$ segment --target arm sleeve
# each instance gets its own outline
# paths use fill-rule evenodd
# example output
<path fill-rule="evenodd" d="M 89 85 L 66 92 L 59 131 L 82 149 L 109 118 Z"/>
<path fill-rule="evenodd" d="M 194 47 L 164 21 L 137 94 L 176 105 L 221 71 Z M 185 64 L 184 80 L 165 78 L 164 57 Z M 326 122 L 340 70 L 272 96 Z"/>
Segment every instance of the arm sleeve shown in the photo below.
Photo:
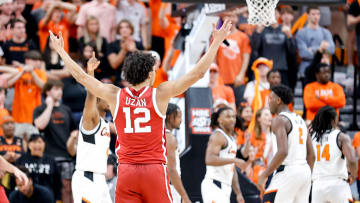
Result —
<path fill-rule="evenodd" d="M 345 106 L 346 102 L 346 98 L 342 87 L 339 85 L 335 83 L 334 83 L 332 88 L 334 92 L 333 93 L 333 97 L 328 97 L 326 101 L 326 104 L 335 108 L 341 108 Z"/>
<path fill-rule="evenodd" d="M 326 103 L 316 98 L 315 91 L 313 90 L 315 90 L 312 86 L 312 84 L 309 84 L 305 86 L 303 98 L 304 102 L 306 108 L 310 110 L 316 110 L 326 105 Z"/>
<path fill-rule="evenodd" d="M 292 58 L 296 58 L 297 50 L 297 46 L 296 39 L 293 37 L 289 37 L 291 38 L 287 38 L 285 42 L 286 42 L 287 54 L 287 56 Z"/>
<path fill-rule="evenodd" d="M 262 39 L 262 34 L 255 31 L 254 30 L 253 36 L 252 34 L 250 42 L 252 52 L 251 53 L 253 58 L 254 56 L 255 60 L 256 58 L 260 57 L 261 48 L 262 42 L 261 37 Z"/>
<path fill-rule="evenodd" d="M 304 30 L 302 28 L 296 35 L 296 40 L 299 53 L 300 57 L 303 58 L 307 59 L 311 59 L 313 58 L 313 54 L 308 48 L 305 42 L 306 42 L 306 34 Z"/>

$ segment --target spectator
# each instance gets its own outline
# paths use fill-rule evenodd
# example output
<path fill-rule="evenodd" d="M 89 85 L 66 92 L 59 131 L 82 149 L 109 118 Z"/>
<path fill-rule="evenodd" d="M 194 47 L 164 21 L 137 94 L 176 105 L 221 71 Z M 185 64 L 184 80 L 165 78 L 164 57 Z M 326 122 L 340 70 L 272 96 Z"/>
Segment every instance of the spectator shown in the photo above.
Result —
<path fill-rule="evenodd" d="M 262 102 L 262 107 L 260 108 L 269 108 L 269 96 L 271 92 L 271 88 L 271 87 L 282 84 L 281 83 L 281 74 L 279 70 L 275 70 L 273 69 L 268 72 L 266 77 L 268 82 L 269 82 L 270 88 L 260 91 L 261 98 Z M 254 106 L 254 102 L 253 101 L 252 106 Z"/>
<path fill-rule="evenodd" d="M 245 142 L 245 133 L 247 130 L 252 118 L 252 109 L 250 105 L 248 104 L 246 100 L 245 100 L 238 105 L 237 112 L 237 117 L 236 121 L 235 130 L 237 134 L 237 143 L 239 146 L 244 144 Z"/>
<path fill-rule="evenodd" d="M 0 2 L 0 41 L 6 41 L 10 39 L 11 38 L 10 21 L 12 18 L 13 20 L 13 13 L 15 9 L 15 7 L 13 1 L 14 0 L 4 0 Z"/>
<path fill-rule="evenodd" d="M 59 33 L 61 32 L 64 39 L 64 47 L 67 52 L 69 51 L 69 28 L 71 23 L 69 21 L 66 17 L 62 17 L 63 4 L 60 2 L 54 1 L 50 6 L 46 12 L 45 16 L 39 23 L 40 48 L 42 52 L 44 51 L 49 37 L 49 30 L 50 30 L 55 33 Z M 73 4 L 73 6 L 66 8 L 75 12 L 76 8 Z"/>
<path fill-rule="evenodd" d="M 256 119 L 254 130 L 251 134 L 250 142 L 252 146 L 256 149 L 257 153 L 256 154 L 255 159 L 261 159 L 265 164 L 265 160 L 269 160 L 267 159 L 270 158 L 271 154 L 269 151 L 269 147 L 272 145 L 271 142 L 270 131 L 272 116 L 270 110 L 266 108 L 261 108 L 263 109 L 258 110 L 255 115 Z"/>
<path fill-rule="evenodd" d="M 306 118 L 307 122 L 312 121 L 315 115 L 320 108 L 327 105 L 331 106 L 335 108 L 339 115 L 339 109 L 345 106 L 346 100 L 344 92 L 342 87 L 338 84 L 330 81 L 331 73 L 329 65 L 320 63 L 316 68 L 315 71 L 317 81 L 309 84 L 305 86 L 304 91 L 303 98 L 306 109 Z"/>
<path fill-rule="evenodd" d="M 235 98 L 233 90 L 229 87 L 221 84 L 219 84 L 219 69 L 217 65 L 218 64 L 212 63 L 209 70 L 210 74 L 209 87 L 211 88 L 212 92 L 213 101 L 215 104 L 217 100 L 226 100 L 229 105 L 229 106 L 235 110 L 236 110 L 235 102 Z"/>
<path fill-rule="evenodd" d="M 292 36 L 291 32 L 290 27 L 285 26 L 275 23 L 268 27 L 258 27 L 251 37 L 252 57 L 253 58 L 265 57 L 273 61 L 273 68 L 280 71 L 282 79 L 282 83 L 289 86 L 289 80 L 288 76 L 291 68 L 297 68 L 295 67 L 290 67 L 288 63 L 288 58 L 296 58 L 296 50 L 297 50 L 295 38 Z M 276 9 L 276 18 L 279 18 L 279 13 Z M 287 17 L 288 13 L 285 13 L 286 17 Z"/>
<path fill-rule="evenodd" d="M 313 59 L 310 64 L 306 69 L 304 83 L 306 85 L 312 82 L 314 82 L 316 81 L 315 70 L 317 66 L 321 63 L 327 64 L 330 65 L 330 57 L 329 53 L 322 49 L 320 49 L 316 51 L 316 52 Z"/>
<path fill-rule="evenodd" d="M 106 38 L 109 43 L 115 40 L 116 26 L 116 8 L 108 3 L 104 0 L 93 0 L 90 2 L 86 3 L 81 6 L 76 23 L 79 27 L 78 28 L 78 37 L 82 37 L 84 34 L 86 20 L 91 16 L 92 16 L 96 17 L 99 21 L 100 27 L 100 32 L 101 36 Z"/>
<path fill-rule="evenodd" d="M 30 151 L 19 158 L 16 162 L 17 165 L 25 166 L 28 170 L 33 181 L 33 183 L 38 184 L 47 188 L 53 195 L 56 201 L 61 201 L 61 189 L 62 187 L 61 182 L 61 178 L 59 169 L 57 168 L 55 160 L 51 157 L 45 154 L 44 155 L 45 145 L 45 138 L 40 134 L 32 134 L 28 142 L 28 146 Z"/>
<path fill-rule="evenodd" d="M 354 135 L 352 144 L 355 150 L 357 157 L 360 157 L 360 132 L 356 132 L 358 133 L 354 133 L 356 134 Z M 358 172 L 357 181 L 356 179 L 357 189 L 358 193 L 360 194 L 360 167 L 359 167 L 358 168 Z M 360 163 L 360 158 L 358 161 L 358 167 L 359 165 Z"/>
<path fill-rule="evenodd" d="M 10 116 L 3 116 L 1 119 L 1 126 L 3 130 L 4 136 L 0 137 L 0 155 L 2 155 L 7 161 L 11 163 L 15 163 L 17 159 L 21 156 L 24 151 L 23 146 L 23 141 L 21 138 L 17 137 L 14 136 L 15 128 L 15 124 L 14 119 Z"/>
<path fill-rule="evenodd" d="M 122 1 L 118 1 L 118 3 L 116 15 L 116 23 L 118 24 L 121 20 L 126 19 L 130 21 L 134 28 L 133 36 L 134 40 L 138 42 L 142 42 L 143 47 L 144 47 L 148 50 L 150 47 L 148 36 L 147 19 L 145 12 L 146 12 L 144 6 L 139 3 L 135 0 L 120 0 Z"/>
<path fill-rule="evenodd" d="M 110 154 L 108 157 L 107 164 L 107 171 L 105 175 L 111 198 L 114 203 L 115 201 L 115 192 L 117 177 L 117 166 L 116 168 L 117 159 L 115 155 L 114 154 Z"/>
<path fill-rule="evenodd" d="M 4 106 L 6 94 L 6 89 L 0 87 L 0 118 L 5 117 L 3 116 L 8 116 L 10 115 L 9 112 Z M 3 131 L 1 127 L 0 129 L 0 136 L 4 135 L 3 134 Z"/>
<path fill-rule="evenodd" d="M 49 78 L 50 79 L 60 79 L 69 75 L 68 73 L 63 70 L 64 66 L 64 63 L 58 54 L 53 48 L 51 41 L 48 38 L 45 49 L 43 54 L 43 58 L 46 66 L 47 75 Z"/>
<path fill-rule="evenodd" d="M 17 185 L 18 189 L 12 192 L 9 197 L 10 203 L 55 203 L 54 197 L 50 191 L 45 187 L 34 183 L 31 177 L 29 172 L 25 167 L 21 166 L 18 168 L 24 173 L 25 173 L 29 180 L 26 184 L 22 184 L 20 181 L 16 180 Z"/>
<path fill-rule="evenodd" d="M 66 143 L 71 133 L 72 134 L 77 133 L 75 122 L 72 116 L 70 108 L 60 103 L 63 92 L 63 82 L 56 80 L 49 80 L 44 86 L 43 93 L 46 98 L 45 103 L 38 107 L 34 111 L 34 124 L 39 130 L 45 134 L 45 138 L 46 144 L 45 153 L 54 158 L 58 167 L 61 172 L 62 186 L 63 184 L 62 195 L 62 200 L 64 203 L 68 203 L 72 202 L 71 185 L 71 181 L 72 173 L 74 169 L 74 165 L 72 157 L 69 154 L 66 147 Z"/>
<path fill-rule="evenodd" d="M 24 55 L 27 51 L 36 49 L 36 46 L 32 40 L 27 39 L 25 26 L 26 22 L 22 20 L 18 19 L 16 19 L 11 23 L 12 33 L 12 39 L 8 41 L 5 42 L 2 46 L 4 53 L 4 57 L 6 60 L 6 64 L 10 64 L 18 66 L 26 61 L 25 60 Z"/>
<path fill-rule="evenodd" d="M 235 14 L 230 14 L 232 15 L 225 16 L 223 20 L 230 20 L 232 23 L 232 28 L 231 33 L 226 39 L 229 45 L 222 44 L 217 52 L 217 56 L 216 60 L 219 67 L 219 72 L 221 77 L 224 81 L 224 84 L 230 86 L 234 89 L 234 93 L 237 101 L 242 97 L 236 93 L 240 91 L 237 87 L 245 84 L 245 74 L 247 70 L 251 50 L 248 36 L 244 33 L 240 31 L 236 28 L 236 24 L 238 19 Z"/>
<path fill-rule="evenodd" d="M 357 0 L 353 0 L 353 1 L 350 5 L 348 12 L 347 25 L 350 26 L 355 26 L 355 30 L 356 40 L 357 49 L 360 50 L 360 5 L 358 1 Z M 360 53 L 358 50 L 358 59 L 360 59 Z"/>
<path fill-rule="evenodd" d="M 259 72 L 259 89 L 260 93 L 262 91 L 270 88 L 269 82 L 267 80 L 267 73 L 272 69 L 273 65 L 272 61 L 269 60 L 265 58 L 260 58 L 253 62 L 252 69 L 253 69 L 257 68 Z M 254 80 L 247 83 L 244 94 L 244 98 L 246 99 L 249 104 L 252 104 L 253 100 L 255 96 L 256 81 Z"/>
<path fill-rule="evenodd" d="M 280 17 L 282 21 L 282 27 L 287 27 L 291 29 L 293 20 L 294 20 L 294 10 L 290 7 L 292 6 L 283 6 L 280 10 L 281 17 Z"/>
<path fill-rule="evenodd" d="M 108 79 L 112 77 L 114 73 L 113 69 L 111 68 L 107 59 L 107 54 L 108 44 L 105 38 L 100 35 L 100 27 L 98 19 L 94 17 L 90 16 L 87 20 L 85 26 L 84 32 L 84 36 L 80 38 L 79 42 L 79 46 L 80 54 L 81 52 L 84 57 L 86 53 L 90 53 L 91 58 L 92 52 L 89 52 L 89 50 L 85 50 L 85 46 L 90 45 L 92 46 L 86 47 L 91 49 L 95 48 L 93 51 L 97 53 L 97 57 L 101 62 L 98 69 L 96 69 L 96 73 L 95 74 L 96 78 L 101 79 L 105 78 Z M 88 59 L 89 59 L 87 56 L 86 61 L 82 61 L 82 62 L 85 67 Z"/>
<path fill-rule="evenodd" d="M 23 15 L 24 14 L 22 14 L 25 9 L 26 4 L 25 0 L 16 0 L 14 3 L 14 11 L 15 19 L 19 19 L 25 22 L 27 22 Z"/>
<path fill-rule="evenodd" d="M 17 71 L 8 81 L 6 86 L 11 87 L 13 84 L 15 89 L 14 94 L 14 98 L 12 108 L 12 115 L 17 123 L 26 123 L 31 124 L 33 119 L 32 114 L 35 108 L 41 104 L 41 90 L 47 80 L 46 73 L 41 67 L 42 65 L 42 59 L 41 54 L 37 51 L 34 50 L 26 52 L 24 55 L 25 59 L 25 67 L 17 67 Z"/>
<path fill-rule="evenodd" d="M 121 81 L 121 77 L 120 79 L 121 73 L 122 65 L 125 58 L 129 53 L 134 52 L 137 50 L 143 50 L 142 44 L 140 42 L 136 42 L 132 37 L 133 32 L 134 30 L 132 24 L 127 20 L 123 20 L 119 23 L 117 31 L 121 38 L 120 40 L 117 40 L 110 44 L 109 43 L 108 55 L 108 59 L 111 67 L 115 70 L 116 70 L 115 74 L 117 78 L 115 80 L 115 84 L 119 84 Z"/>
<path fill-rule="evenodd" d="M 315 52 L 320 49 L 325 50 L 331 54 L 333 54 L 335 50 L 335 46 L 331 34 L 328 30 L 324 28 L 319 25 L 320 17 L 320 11 L 318 7 L 309 6 L 307 10 L 308 16 L 308 25 L 296 33 L 296 37 L 297 45 L 301 59 L 301 62 L 299 70 L 299 76 L 303 80 L 306 69 L 309 65 L 314 57 Z"/>

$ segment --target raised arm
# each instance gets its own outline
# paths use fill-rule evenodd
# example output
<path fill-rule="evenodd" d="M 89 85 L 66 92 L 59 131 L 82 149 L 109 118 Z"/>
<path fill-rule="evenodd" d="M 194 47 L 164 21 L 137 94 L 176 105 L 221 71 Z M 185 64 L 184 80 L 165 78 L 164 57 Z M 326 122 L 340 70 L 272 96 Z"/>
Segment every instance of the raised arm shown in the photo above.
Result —
<path fill-rule="evenodd" d="M 183 93 L 191 86 L 203 77 L 207 71 L 210 65 L 214 60 L 218 49 L 221 44 L 226 37 L 230 34 L 232 25 L 230 21 L 226 20 L 220 29 L 216 31 L 215 25 L 213 25 L 213 33 L 214 39 L 207 52 L 206 53 L 195 66 L 192 70 L 179 79 L 162 83 L 158 88 L 157 94 L 156 96 L 156 100 L 159 105 L 160 111 L 165 114 L 168 102 L 170 98 L 179 95 Z"/>
<path fill-rule="evenodd" d="M 101 82 L 95 78 L 85 73 L 81 67 L 73 60 L 71 58 L 68 54 L 64 49 L 64 42 L 61 33 L 59 33 L 59 37 L 56 37 L 50 30 L 50 39 L 55 49 L 65 63 L 65 66 L 74 78 L 87 89 L 93 94 L 102 99 L 103 99 L 110 105 L 111 111 L 114 115 L 117 98 L 117 92 L 121 89 L 111 84 L 105 84 Z"/>
<path fill-rule="evenodd" d="M 99 122 L 100 118 L 96 105 L 96 98 L 91 92 L 87 91 L 87 94 L 83 111 L 83 117 L 82 128 L 89 131 L 95 128 L 96 126 Z M 87 71 L 90 76 L 94 77 L 94 73 L 95 69 L 99 66 L 100 62 L 100 61 L 97 60 L 95 56 L 95 52 L 93 52 L 93 56 L 89 60 L 87 63 Z"/>

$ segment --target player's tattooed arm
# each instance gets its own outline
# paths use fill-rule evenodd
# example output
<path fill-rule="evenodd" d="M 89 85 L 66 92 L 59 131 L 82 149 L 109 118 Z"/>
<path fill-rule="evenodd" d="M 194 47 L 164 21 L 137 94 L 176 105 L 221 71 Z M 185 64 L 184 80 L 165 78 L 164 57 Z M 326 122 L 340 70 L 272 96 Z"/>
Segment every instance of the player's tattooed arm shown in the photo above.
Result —
<path fill-rule="evenodd" d="M 348 135 L 341 133 L 340 132 L 338 139 L 339 146 L 341 147 L 341 151 L 342 151 L 347 161 L 348 170 L 350 171 L 350 176 L 354 178 L 356 178 L 358 173 L 357 172 L 358 170 L 357 161 L 354 149 L 353 149 L 350 137 Z"/>

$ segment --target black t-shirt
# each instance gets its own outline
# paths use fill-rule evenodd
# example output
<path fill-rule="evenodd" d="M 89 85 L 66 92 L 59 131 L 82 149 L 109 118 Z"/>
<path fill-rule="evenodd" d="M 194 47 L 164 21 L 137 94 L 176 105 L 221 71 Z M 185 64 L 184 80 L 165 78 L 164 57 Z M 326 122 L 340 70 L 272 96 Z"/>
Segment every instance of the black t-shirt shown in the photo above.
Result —
<path fill-rule="evenodd" d="M 19 191 L 18 190 L 14 191 L 10 194 L 9 199 L 10 203 L 56 203 L 52 194 L 46 187 L 38 185 L 39 184 L 33 184 L 34 189 L 33 191 L 33 195 L 29 198 L 24 195 Z"/>
<path fill-rule="evenodd" d="M 98 58 L 100 61 L 101 62 L 99 66 L 95 71 L 95 77 L 98 79 L 108 78 L 109 79 L 115 76 L 115 70 L 111 68 L 107 58 L 108 43 L 104 37 L 102 37 L 101 50 L 102 51 L 98 52 L 99 54 Z M 85 41 L 84 37 L 81 37 L 79 40 L 79 48 L 81 55 L 83 52 L 83 50 L 86 44 Z M 95 44 L 97 43 L 95 42 L 94 42 Z"/>
<path fill-rule="evenodd" d="M 86 95 L 86 90 L 81 84 L 77 83 L 75 79 L 72 76 L 65 78 L 61 81 L 64 83 L 63 95 L 62 99 L 63 103 L 64 104 L 70 108 L 72 112 L 81 112 L 83 111 Z"/>
<path fill-rule="evenodd" d="M 37 48 L 35 44 L 32 40 L 26 40 L 25 42 L 21 43 L 16 43 L 12 40 L 9 40 L 3 44 L 4 58 L 6 58 L 6 64 L 12 64 L 13 61 L 17 61 L 21 63 L 24 63 L 25 61 L 24 56 L 25 52 L 29 51 L 30 50 L 36 50 Z"/>
<path fill-rule="evenodd" d="M 357 0 L 354 0 L 352 4 L 351 4 L 349 8 L 348 13 L 349 14 L 355 17 L 359 16 L 360 14 L 360 8 L 359 4 Z M 360 23 L 356 24 L 356 33 L 359 34 L 360 34 Z"/>
<path fill-rule="evenodd" d="M 118 54 L 121 50 L 121 40 L 117 40 L 109 44 L 108 48 L 107 55 L 109 55 L 113 53 Z M 122 65 L 124 64 L 120 64 L 118 68 L 115 71 L 115 77 L 116 75 L 115 84 L 118 85 L 120 83 L 121 79 L 121 75 Z M 144 49 L 141 43 L 136 41 L 135 40 L 136 48 L 139 50 L 144 50 Z M 127 55 L 129 54 L 128 52 Z"/>
<path fill-rule="evenodd" d="M 0 138 L 0 155 L 3 155 L 7 153 L 5 152 L 14 152 L 18 154 L 22 154 L 23 152 L 22 138 L 17 137 L 13 137 L 13 141 L 11 143 L 7 143 L 5 138 L 6 137 L 2 136 Z"/>
<path fill-rule="evenodd" d="M 66 144 L 71 132 L 77 129 L 74 119 L 72 116 L 71 109 L 67 106 L 61 104 L 60 106 L 54 106 L 52 112 L 50 120 L 48 124 L 45 129 L 40 132 L 45 132 L 46 146 L 45 153 L 53 158 L 58 157 L 66 158 L 71 159 L 71 157 L 68 153 L 67 149 Z M 42 104 L 42 105 L 38 107 L 34 110 L 33 117 L 34 120 L 40 116 L 46 108 L 46 104 Z"/>
<path fill-rule="evenodd" d="M 33 156 L 29 153 L 22 155 L 16 162 L 16 165 L 21 165 L 26 167 L 29 171 L 32 179 L 34 183 L 47 187 L 53 194 L 56 200 L 61 200 L 61 192 L 62 188 L 61 175 L 59 170 L 54 159 L 46 155 L 42 157 L 37 157 Z"/>

